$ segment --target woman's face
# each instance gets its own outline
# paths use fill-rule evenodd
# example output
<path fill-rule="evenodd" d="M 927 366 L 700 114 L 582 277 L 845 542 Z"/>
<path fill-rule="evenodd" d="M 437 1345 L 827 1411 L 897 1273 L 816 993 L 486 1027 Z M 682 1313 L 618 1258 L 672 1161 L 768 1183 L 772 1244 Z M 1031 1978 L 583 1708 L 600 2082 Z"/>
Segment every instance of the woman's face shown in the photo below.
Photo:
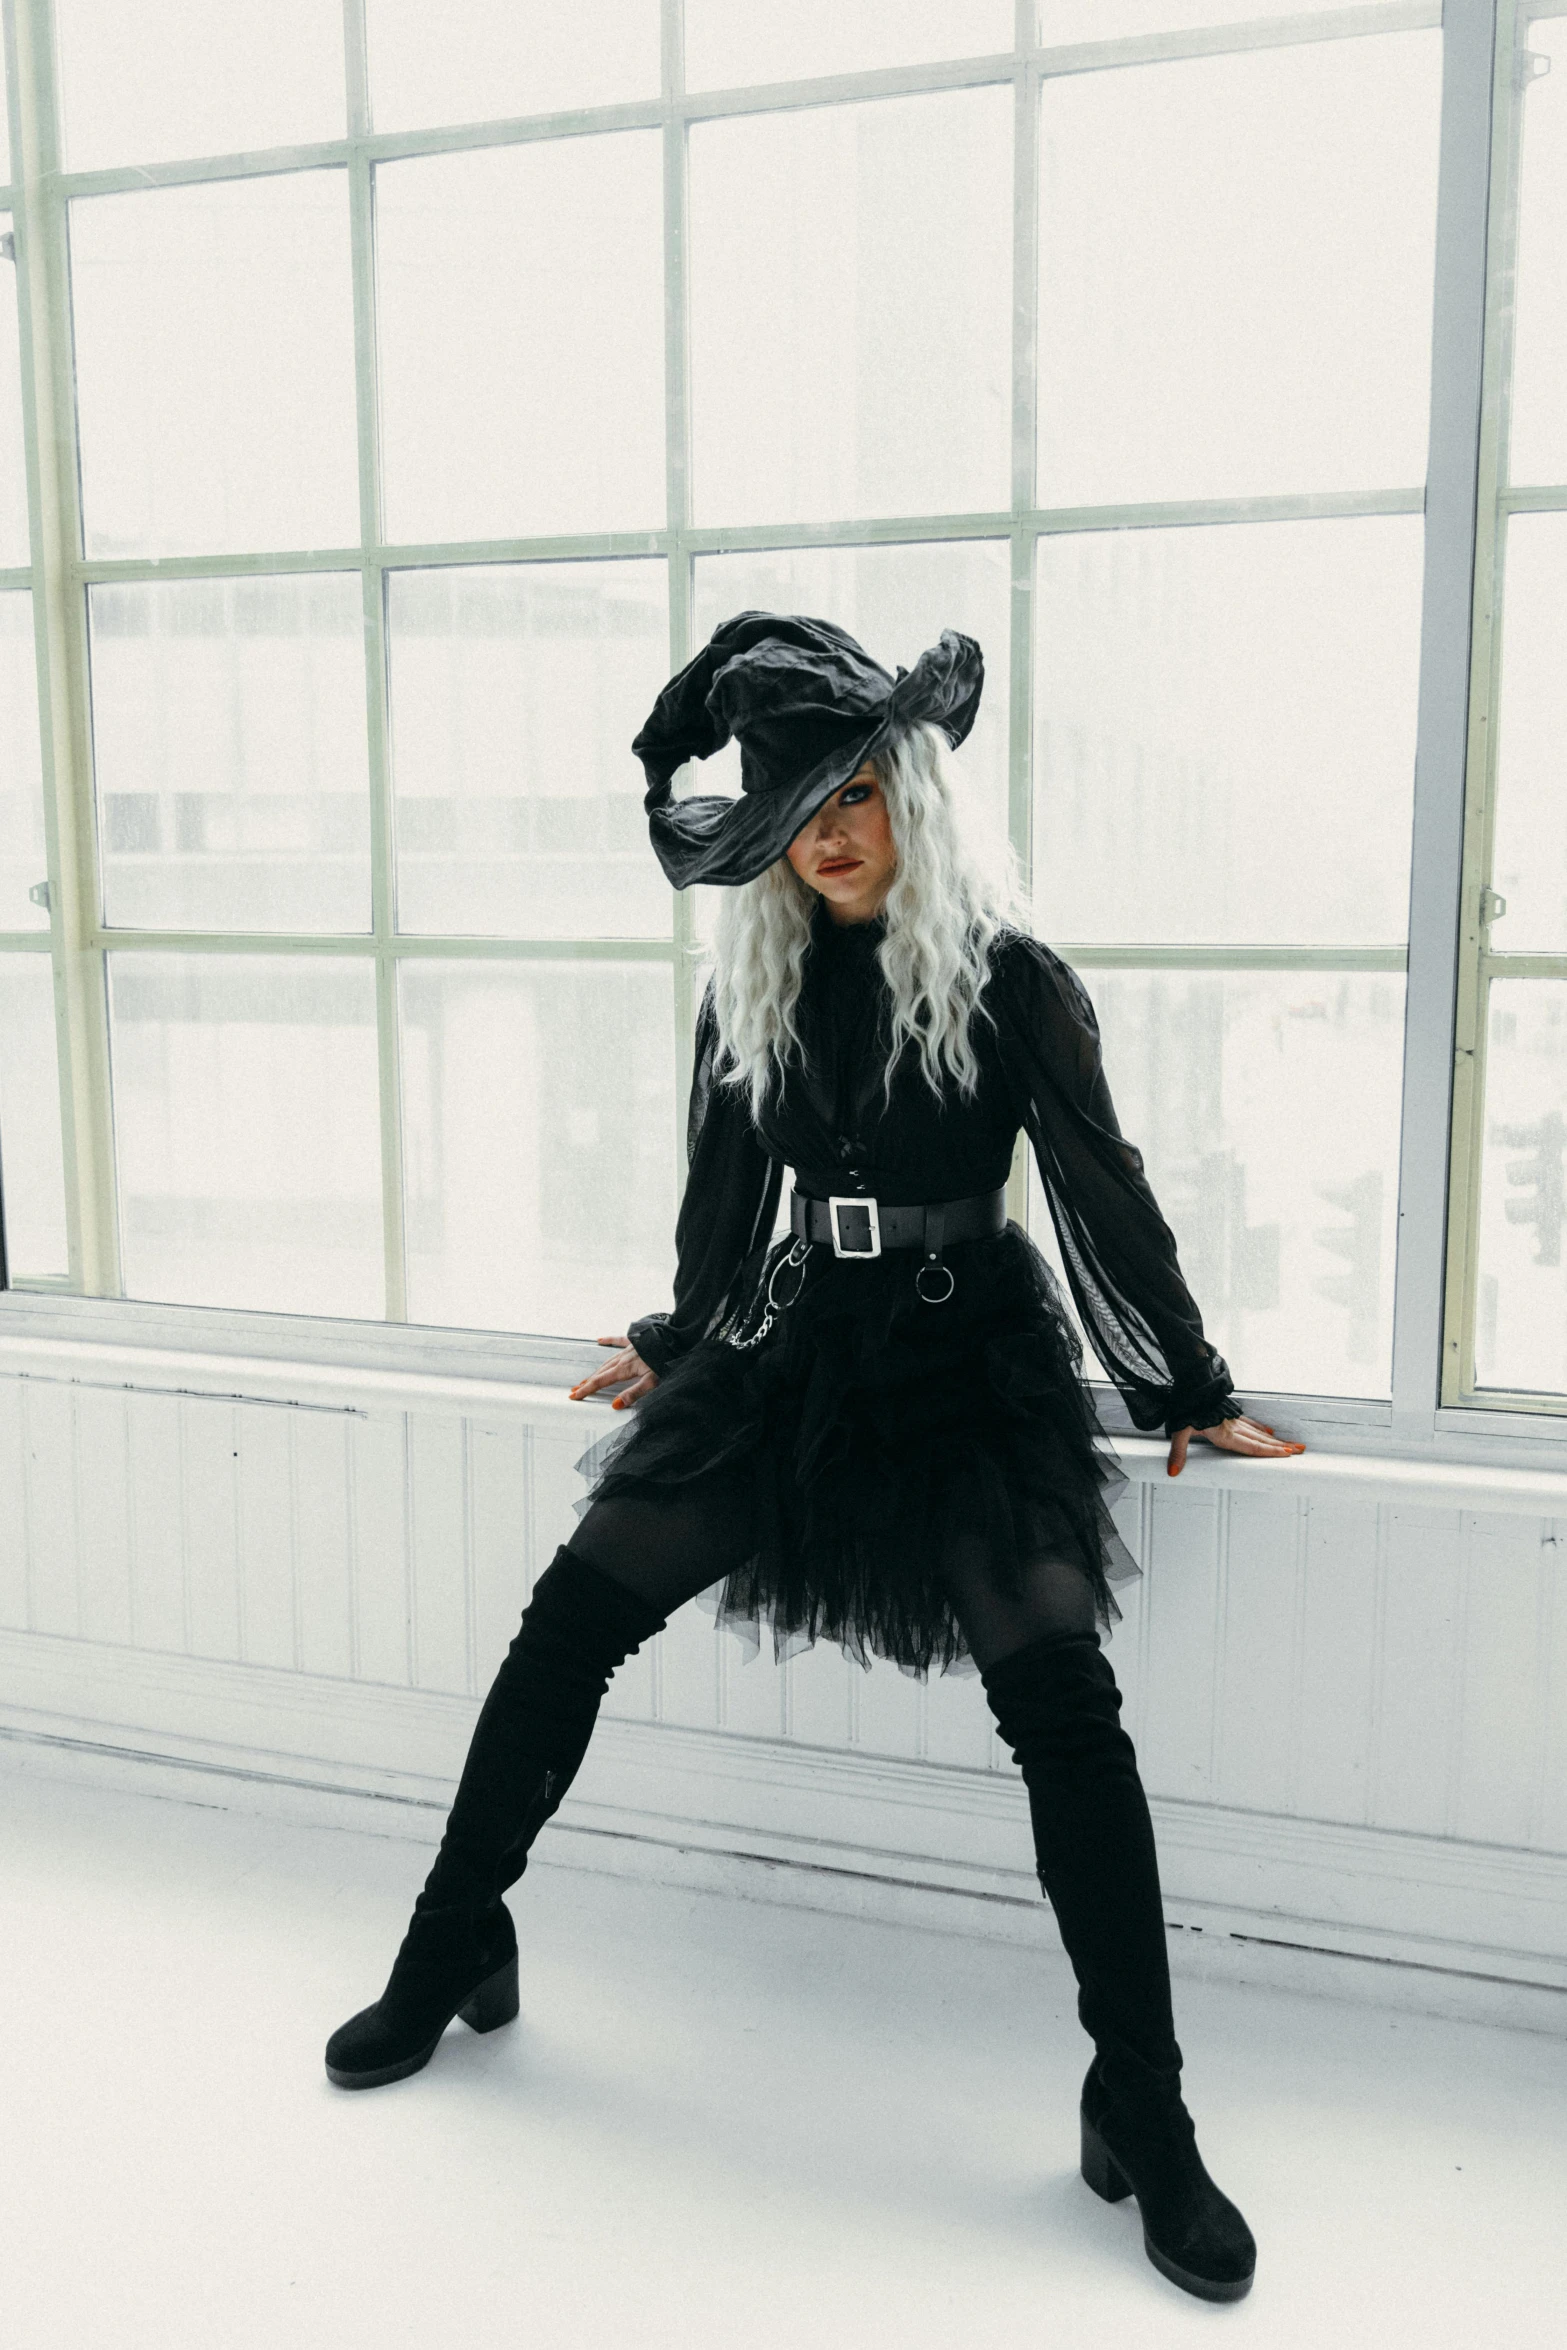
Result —
<path fill-rule="evenodd" d="M 874 765 L 868 761 L 823 806 L 788 846 L 787 858 L 803 882 L 826 901 L 831 918 L 840 925 L 872 919 L 879 911 L 896 872 L 896 856 L 886 804 Z"/>

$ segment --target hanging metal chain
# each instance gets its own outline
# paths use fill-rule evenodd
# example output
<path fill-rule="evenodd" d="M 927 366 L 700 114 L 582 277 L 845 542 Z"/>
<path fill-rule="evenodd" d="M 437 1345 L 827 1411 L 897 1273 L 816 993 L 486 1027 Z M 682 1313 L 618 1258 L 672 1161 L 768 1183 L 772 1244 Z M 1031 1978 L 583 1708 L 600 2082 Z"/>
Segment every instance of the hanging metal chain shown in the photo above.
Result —
<path fill-rule="evenodd" d="M 796 1301 L 804 1285 L 804 1266 L 812 1243 L 802 1237 L 792 1241 L 789 1251 L 774 1266 L 768 1280 L 766 1292 L 766 1309 L 756 1331 L 748 1338 L 728 1341 L 739 1351 L 754 1347 L 764 1339 L 778 1316 Z M 799 1279 L 790 1295 L 780 1300 L 775 1293 L 775 1286 L 780 1274 L 792 1268 L 799 1270 Z"/>

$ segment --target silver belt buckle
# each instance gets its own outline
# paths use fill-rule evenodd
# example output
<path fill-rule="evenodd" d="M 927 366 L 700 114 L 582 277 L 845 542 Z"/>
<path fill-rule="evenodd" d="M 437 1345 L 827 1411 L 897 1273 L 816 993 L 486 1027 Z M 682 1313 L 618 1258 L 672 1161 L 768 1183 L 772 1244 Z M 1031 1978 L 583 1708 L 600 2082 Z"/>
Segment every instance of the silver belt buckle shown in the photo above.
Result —
<path fill-rule="evenodd" d="M 874 1197 L 834 1195 L 828 1198 L 834 1254 L 839 1258 L 876 1258 L 882 1253 L 877 1201 Z M 868 1216 L 869 1246 L 848 1246 L 844 1244 L 841 1211 L 846 1209 L 856 1210 Z"/>

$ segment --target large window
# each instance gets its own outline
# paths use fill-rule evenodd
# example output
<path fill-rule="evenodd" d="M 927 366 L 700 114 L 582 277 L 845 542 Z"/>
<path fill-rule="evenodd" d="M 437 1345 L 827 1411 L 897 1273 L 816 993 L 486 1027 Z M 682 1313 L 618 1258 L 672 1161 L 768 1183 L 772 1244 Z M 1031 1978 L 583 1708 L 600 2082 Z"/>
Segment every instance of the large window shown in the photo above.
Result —
<path fill-rule="evenodd" d="M 659 686 L 726 614 L 749 605 L 830 613 L 895 662 L 957 625 L 985 646 L 988 698 L 964 761 L 978 821 L 1009 833 L 1033 885 L 1037 928 L 1081 970 L 1099 1008 L 1123 1124 L 1141 1143 L 1208 1324 L 1246 1391 L 1391 1404 L 1455 1402 L 1563 1405 L 1567 923 L 1561 639 L 1567 594 L 1567 59 L 1547 78 L 1564 20 L 1477 0 L 1356 6 L 1170 0 L 583 1 L 569 10 L 502 0 L 291 0 L 251 13 L 211 0 L 6 0 L 17 280 L 0 287 L 0 1131 L 14 1279 L 103 1295 L 581 1336 L 619 1326 L 666 1295 L 707 893 L 670 894 L 648 850 L 630 738 Z M 1484 431 L 1476 422 L 1488 172 L 1492 177 Z M 1049 1238 L 1020 1155 L 1013 1207 Z M 1466 827 L 1462 670 L 1473 652 Z"/>

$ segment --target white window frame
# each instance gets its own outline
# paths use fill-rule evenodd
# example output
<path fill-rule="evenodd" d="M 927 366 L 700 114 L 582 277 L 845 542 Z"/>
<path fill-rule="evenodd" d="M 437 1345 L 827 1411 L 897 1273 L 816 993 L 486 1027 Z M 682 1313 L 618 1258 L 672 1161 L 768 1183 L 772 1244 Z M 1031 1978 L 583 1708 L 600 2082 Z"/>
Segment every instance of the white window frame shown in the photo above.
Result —
<path fill-rule="evenodd" d="M 1441 1400 L 1444 1410 L 1482 1408 L 1519 1415 L 1562 1414 L 1562 1398 L 1477 1387 L 1475 1349 L 1479 1280 L 1480 1194 L 1486 1102 L 1487 1008 L 1491 981 L 1498 978 L 1567 979 L 1567 953 L 1518 953 L 1493 944 L 1490 931 L 1498 771 L 1498 717 L 1504 630 L 1504 569 L 1509 520 L 1514 514 L 1567 511 L 1567 483 L 1509 488 L 1507 465 L 1523 117 L 1530 77 L 1529 26 L 1544 19 L 1567 16 L 1567 0 L 1502 0 L 1496 38 L 1492 175 L 1489 211 L 1483 396 L 1479 432 L 1467 770 L 1453 1068 L 1454 1083 Z"/>
<path fill-rule="evenodd" d="M 1009 542 L 1011 575 L 1009 823 L 1026 874 L 1032 849 L 1035 546 L 1043 534 L 1144 526 L 1426 513 L 1409 948 L 1155 947 L 1054 942 L 1078 967 L 1408 971 L 1391 1401 L 1246 1394 L 1254 1409 L 1338 1449 L 1497 1460 L 1561 1460 L 1567 1399 L 1485 1399 L 1444 1370 L 1472 1288 L 1473 1025 L 1464 1026 L 1480 967 L 1472 915 L 1488 832 L 1465 808 L 1472 663 L 1481 696 L 1482 636 L 1470 628 L 1479 498 L 1482 563 L 1490 558 L 1485 482 L 1494 487 L 1497 351 L 1482 384 L 1493 147 L 1504 179 L 1513 138 L 1492 55 L 1513 38 L 1512 0 L 1394 0 L 1356 10 L 1068 47 L 1035 43 L 1033 0 L 1018 0 L 1011 52 L 732 91 L 685 91 L 682 0 L 662 0 L 662 91 L 647 101 L 397 136 L 370 130 L 363 0 L 344 0 L 348 133 L 342 140 L 178 163 L 69 174 L 60 168 L 53 0 L 3 0 L 14 185 L 6 192 L 17 240 L 32 562 L 0 583 L 34 589 L 47 822 L 51 932 L 0 934 L 0 951 L 48 951 L 55 961 L 70 1274 L 10 1292 L 0 1313 L 71 1332 L 416 1368 L 526 1359 L 553 1372 L 582 1358 L 574 1341 L 429 1330 L 407 1324 L 396 971 L 400 959 L 640 958 L 672 972 L 678 1102 L 670 1144 L 681 1180 L 696 958 L 690 893 L 674 893 L 667 940 L 480 940 L 398 935 L 392 925 L 385 576 L 400 567 L 658 555 L 668 563 L 670 670 L 688 659 L 694 558 L 715 551 L 984 539 Z M 1043 510 L 1035 504 L 1038 122 L 1041 81 L 1064 73 L 1440 25 L 1444 41 L 1429 471 L 1426 485 L 1360 493 Z M 998 84 L 1013 89 L 1015 231 L 1011 498 L 1007 511 L 740 529 L 694 527 L 690 519 L 686 277 L 687 133 L 693 121 L 823 103 Z M 663 140 L 667 522 L 657 531 L 394 547 L 382 539 L 373 271 L 373 169 L 385 160 L 636 127 L 659 129 Z M 67 213 L 73 196 L 342 165 L 349 176 L 359 445 L 360 543 L 339 549 L 157 561 L 85 560 L 82 550 L 68 288 Z M 370 760 L 372 928 L 354 937 L 104 929 L 91 771 L 85 591 L 95 582 L 308 572 L 357 570 L 364 584 Z M 105 957 L 110 950 L 371 956 L 376 970 L 387 1325 L 144 1304 L 121 1295 L 110 1085 Z M 1013 1213 L 1026 1209 L 1022 1150 L 1010 1186 Z"/>

